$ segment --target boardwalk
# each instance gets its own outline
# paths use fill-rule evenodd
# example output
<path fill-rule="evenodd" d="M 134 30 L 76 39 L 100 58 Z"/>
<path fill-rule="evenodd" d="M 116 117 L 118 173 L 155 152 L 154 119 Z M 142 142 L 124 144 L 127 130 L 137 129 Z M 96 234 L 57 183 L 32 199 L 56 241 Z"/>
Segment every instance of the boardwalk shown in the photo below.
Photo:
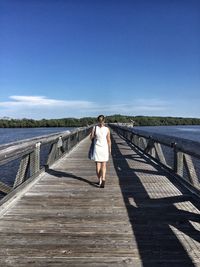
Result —
<path fill-rule="evenodd" d="M 89 144 L 88 138 L 81 142 L 69 155 L 58 162 L 31 187 L 22 197 L 12 204 L 7 211 L 0 219 L 0 266 L 40 267 L 59 266 L 134 266 L 155 267 L 159 266 L 182 267 L 200 266 L 200 201 L 166 174 L 162 169 L 128 145 L 125 141 L 113 133 L 113 156 L 108 168 L 108 177 L 105 189 L 100 189 L 94 184 L 96 181 L 94 163 L 87 159 L 87 152 Z"/>

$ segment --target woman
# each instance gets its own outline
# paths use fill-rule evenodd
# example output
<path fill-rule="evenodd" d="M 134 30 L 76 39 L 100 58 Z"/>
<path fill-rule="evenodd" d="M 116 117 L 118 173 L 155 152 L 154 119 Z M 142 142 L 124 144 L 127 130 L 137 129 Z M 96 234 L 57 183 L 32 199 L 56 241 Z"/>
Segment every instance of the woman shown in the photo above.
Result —
<path fill-rule="evenodd" d="M 97 119 L 98 123 L 98 125 L 94 127 L 90 136 L 91 139 L 95 138 L 94 155 L 94 160 L 96 163 L 96 170 L 97 176 L 99 180 L 99 184 L 100 188 L 104 188 L 105 184 L 106 176 L 106 164 L 109 159 L 109 153 L 111 153 L 111 145 L 110 132 L 109 128 L 105 126 L 105 118 L 103 115 L 99 115 Z"/>

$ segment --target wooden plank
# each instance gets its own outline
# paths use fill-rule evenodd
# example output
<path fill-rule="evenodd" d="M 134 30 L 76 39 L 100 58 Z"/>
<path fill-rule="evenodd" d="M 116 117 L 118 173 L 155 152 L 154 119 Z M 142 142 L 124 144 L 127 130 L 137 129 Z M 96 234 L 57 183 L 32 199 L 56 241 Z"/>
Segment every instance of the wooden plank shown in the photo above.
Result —
<path fill-rule="evenodd" d="M 46 266 L 51 267 L 61 267 L 66 266 L 81 267 L 79 266 L 86 267 L 95 267 L 99 266 L 104 267 L 120 267 L 124 266 L 129 267 L 142 267 L 141 263 L 140 261 L 135 259 L 131 256 L 129 257 L 125 257 L 121 256 L 115 257 L 106 256 L 102 257 L 101 255 L 94 257 L 73 257 L 67 256 L 69 257 L 65 256 L 71 253 L 63 248 L 61 255 L 56 256 L 52 257 L 53 256 L 41 257 L 29 257 L 25 256 L 22 258 L 10 257 L 8 263 L 9 261 L 10 266 L 27 267 L 27 263 L 30 267 L 36 266 L 35 264 L 37 261 L 37 267 L 42 267 Z M 5 261 L 0 259 L 0 263 L 4 265 Z M 183 263 L 185 262 L 180 262 Z"/>

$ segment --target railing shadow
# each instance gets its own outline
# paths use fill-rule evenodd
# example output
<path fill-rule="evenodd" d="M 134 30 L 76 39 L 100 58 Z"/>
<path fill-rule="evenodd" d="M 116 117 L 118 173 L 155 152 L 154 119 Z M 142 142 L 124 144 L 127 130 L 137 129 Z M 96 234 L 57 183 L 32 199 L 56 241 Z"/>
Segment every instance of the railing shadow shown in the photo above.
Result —
<path fill-rule="evenodd" d="M 124 201 L 132 228 L 134 236 L 136 240 L 140 258 L 144 267 L 170 266 L 193 267 L 195 266 L 183 242 L 188 242 L 186 237 L 184 239 L 184 234 L 198 242 L 200 242 L 200 232 L 194 228 L 190 221 L 195 222 L 200 222 L 200 214 L 178 209 L 174 204 L 190 201 L 200 210 L 200 206 L 185 189 L 181 189 L 183 194 L 177 196 L 156 198 L 151 198 L 135 170 L 129 166 L 126 156 L 129 161 L 134 161 L 136 157 L 132 157 L 126 155 L 128 149 L 124 150 L 124 146 L 121 147 L 122 139 L 115 133 L 113 133 L 112 144 L 113 163 L 118 177 L 120 186 Z M 158 171 L 158 175 L 168 175 L 159 166 L 155 164 L 154 168 Z M 137 162 L 142 159 L 146 165 L 149 160 L 140 154 L 141 159 L 136 158 Z M 178 236 L 173 232 L 173 228 L 182 232 Z M 173 185 L 178 185 L 171 178 L 166 176 Z M 133 151 L 133 148 L 127 143 L 127 147 Z M 149 171 L 150 176 L 154 174 Z M 148 174 L 148 169 L 144 171 Z"/>

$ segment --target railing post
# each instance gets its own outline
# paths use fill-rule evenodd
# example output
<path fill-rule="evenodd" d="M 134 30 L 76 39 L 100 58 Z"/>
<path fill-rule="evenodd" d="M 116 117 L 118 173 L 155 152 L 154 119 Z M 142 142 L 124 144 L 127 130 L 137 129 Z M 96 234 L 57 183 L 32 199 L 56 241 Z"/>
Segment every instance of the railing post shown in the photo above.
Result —
<path fill-rule="evenodd" d="M 62 153 L 61 149 L 63 145 L 62 137 L 61 135 L 58 139 L 57 144 L 57 149 L 56 158 L 60 157 Z"/>
<path fill-rule="evenodd" d="M 133 140 L 134 145 L 138 146 L 138 136 L 136 135 L 134 135 Z"/>
<path fill-rule="evenodd" d="M 155 157 L 155 154 L 154 141 L 150 135 L 149 138 L 146 148 L 144 150 L 145 153 L 149 153 L 151 156 Z"/>
<path fill-rule="evenodd" d="M 69 152 L 70 148 L 70 137 L 68 137 L 66 143 L 67 141 L 66 147 L 66 151 Z"/>
<path fill-rule="evenodd" d="M 141 150 L 141 137 L 138 137 L 138 146 Z"/>
<path fill-rule="evenodd" d="M 79 137 L 78 132 L 76 132 L 76 136 L 74 145 L 76 145 L 78 142 Z"/>
<path fill-rule="evenodd" d="M 155 151 L 160 162 L 166 166 L 167 166 L 167 164 L 163 151 L 160 143 L 155 142 L 154 145 L 155 147 Z"/>
<path fill-rule="evenodd" d="M 197 174 L 191 157 L 190 155 L 184 154 L 183 159 L 183 163 L 185 167 L 188 177 L 189 182 L 195 187 L 198 188 L 200 188 L 200 186 Z"/>
<path fill-rule="evenodd" d="M 174 169 L 175 173 L 181 176 L 182 178 L 183 174 L 183 152 L 177 150 L 176 145 L 176 143 L 173 143 L 172 146 L 174 149 Z"/>
<path fill-rule="evenodd" d="M 39 142 L 37 143 L 36 143 L 34 151 L 30 153 L 30 176 L 32 176 L 38 172 L 39 172 L 40 168 L 40 149 L 41 143 Z"/>
<path fill-rule="evenodd" d="M 0 181 L 0 191 L 6 194 L 8 194 L 11 190 L 11 188 L 7 185 Z"/>
<path fill-rule="evenodd" d="M 15 188 L 26 180 L 27 173 L 30 160 L 30 156 L 29 154 L 24 156 L 23 156 L 20 162 L 19 168 L 17 173 L 13 187 L 14 188 Z"/>
<path fill-rule="evenodd" d="M 153 146 L 151 147 L 149 152 L 152 157 L 155 158 L 156 156 L 156 154 L 155 147 Z"/>

